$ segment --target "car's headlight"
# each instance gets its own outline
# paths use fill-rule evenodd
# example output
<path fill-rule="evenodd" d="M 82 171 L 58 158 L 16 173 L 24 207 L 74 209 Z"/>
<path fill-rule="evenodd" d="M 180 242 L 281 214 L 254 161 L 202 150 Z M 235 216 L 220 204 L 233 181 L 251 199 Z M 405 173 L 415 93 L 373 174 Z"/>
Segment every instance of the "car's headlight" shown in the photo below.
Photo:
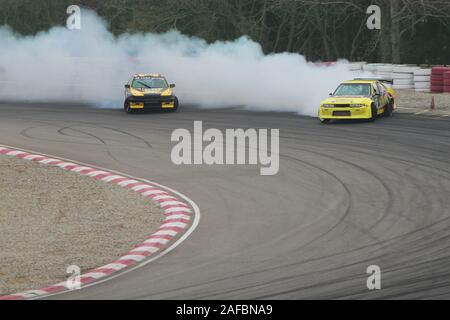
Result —
<path fill-rule="evenodd" d="M 335 106 L 332 104 L 323 104 L 322 107 L 327 108 L 332 108 Z"/>
<path fill-rule="evenodd" d="M 364 107 L 367 105 L 363 104 L 351 104 L 350 107 Z"/>

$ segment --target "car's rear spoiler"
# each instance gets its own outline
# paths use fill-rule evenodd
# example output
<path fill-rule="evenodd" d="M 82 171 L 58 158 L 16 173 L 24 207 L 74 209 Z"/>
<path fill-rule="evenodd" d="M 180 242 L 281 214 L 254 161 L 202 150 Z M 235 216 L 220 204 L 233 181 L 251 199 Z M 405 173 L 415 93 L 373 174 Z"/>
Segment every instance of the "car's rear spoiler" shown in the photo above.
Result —
<path fill-rule="evenodd" d="M 375 80 L 379 81 L 383 83 L 389 83 L 387 84 L 393 85 L 394 81 L 393 79 L 389 78 L 356 78 L 353 80 L 359 80 L 366 81 Z"/>

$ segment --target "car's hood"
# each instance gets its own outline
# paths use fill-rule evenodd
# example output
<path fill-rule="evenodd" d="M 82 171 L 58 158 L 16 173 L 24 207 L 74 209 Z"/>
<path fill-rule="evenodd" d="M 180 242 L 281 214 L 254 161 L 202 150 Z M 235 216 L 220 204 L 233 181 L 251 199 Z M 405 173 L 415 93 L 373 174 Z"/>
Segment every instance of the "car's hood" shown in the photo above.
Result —
<path fill-rule="evenodd" d="M 132 89 L 130 90 L 132 95 L 135 96 L 153 95 L 157 95 L 168 96 L 172 95 L 172 88 L 155 88 L 151 89 L 147 89 L 141 90 Z"/>
<path fill-rule="evenodd" d="M 323 101 L 322 100 L 322 104 L 354 104 L 371 103 L 372 101 L 370 97 L 362 96 L 341 96 L 337 97 L 331 97 Z"/>

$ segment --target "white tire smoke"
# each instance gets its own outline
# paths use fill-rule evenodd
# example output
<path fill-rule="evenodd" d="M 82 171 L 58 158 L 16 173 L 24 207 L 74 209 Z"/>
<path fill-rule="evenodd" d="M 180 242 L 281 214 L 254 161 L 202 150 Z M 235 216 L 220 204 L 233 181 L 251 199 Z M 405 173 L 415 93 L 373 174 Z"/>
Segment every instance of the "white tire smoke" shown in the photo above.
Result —
<path fill-rule="evenodd" d="M 205 108 L 244 106 L 250 110 L 289 111 L 305 115 L 316 115 L 319 103 L 343 80 L 352 79 L 354 75 L 348 68 L 347 62 L 343 61 L 328 67 L 323 67 L 307 62 L 301 54 L 286 53 L 265 55 L 259 44 L 245 37 L 226 42 L 220 41 L 210 44 L 201 39 L 183 35 L 176 31 L 159 34 L 125 34 L 115 37 L 109 32 L 104 21 L 92 11 L 82 10 L 82 30 L 70 30 L 59 26 L 33 36 L 19 36 L 6 26 L 0 27 L 0 100 L 8 101 L 59 102 L 80 102 L 102 107 L 122 108 L 123 99 L 123 84 L 135 73 L 159 72 L 167 76 L 169 82 L 177 84 L 176 92 L 182 103 L 195 104 Z"/>

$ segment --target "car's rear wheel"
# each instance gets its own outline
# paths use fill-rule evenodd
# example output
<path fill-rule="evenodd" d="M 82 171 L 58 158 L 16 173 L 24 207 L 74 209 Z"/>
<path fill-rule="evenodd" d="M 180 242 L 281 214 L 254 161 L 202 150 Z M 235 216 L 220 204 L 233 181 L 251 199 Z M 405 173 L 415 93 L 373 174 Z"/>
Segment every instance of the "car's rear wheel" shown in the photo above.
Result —
<path fill-rule="evenodd" d="M 386 107 L 385 107 L 384 111 L 384 115 L 385 117 L 389 117 L 392 116 L 393 110 L 393 106 L 394 102 L 392 99 Z"/>

